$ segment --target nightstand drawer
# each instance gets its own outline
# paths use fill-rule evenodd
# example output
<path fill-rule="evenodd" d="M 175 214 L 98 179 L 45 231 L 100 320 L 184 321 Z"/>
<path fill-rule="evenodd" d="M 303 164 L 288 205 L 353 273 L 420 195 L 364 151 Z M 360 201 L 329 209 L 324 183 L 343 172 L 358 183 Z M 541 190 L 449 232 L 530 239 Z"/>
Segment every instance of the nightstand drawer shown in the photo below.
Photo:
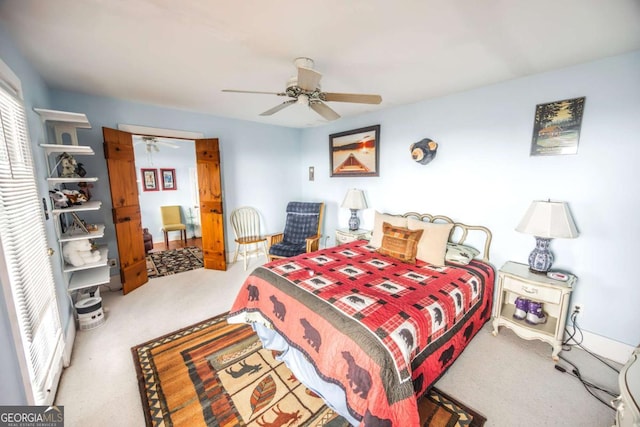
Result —
<path fill-rule="evenodd" d="M 338 233 L 336 233 L 336 240 L 340 243 L 347 243 L 352 242 L 358 240 L 357 236 L 344 234 Z"/>
<path fill-rule="evenodd" d="M 515 279 L 505 275 L 503 282 L 503 289 L 511 291 L 527 297 L 536 301 L 545 302 L 556 304 L 560 304 L 561 300 L 562 292 L 560 289 L 547 288 L 542 286 L 529 284 Z"/>
<path fill-rule="evenodd" d="M 362 229 L 354 230 L 356 231 L 351 231 L 347 229 L 337 229 L 336 232 L 336 242 L 339 244 L 349 243 L 358 240 L 369 240 L 371 237 L 371 231 Z"/>

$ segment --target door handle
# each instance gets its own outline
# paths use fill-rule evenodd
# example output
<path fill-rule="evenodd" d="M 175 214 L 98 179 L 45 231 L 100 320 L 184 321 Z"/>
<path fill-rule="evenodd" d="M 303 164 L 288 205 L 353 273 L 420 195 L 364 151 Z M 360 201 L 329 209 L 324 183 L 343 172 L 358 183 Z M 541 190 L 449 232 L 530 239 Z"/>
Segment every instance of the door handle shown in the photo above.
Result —
<path fill-rule="evenodd" d="M 55 250 L 51 248 L 48 248 L 47 253 L 49 256 L 53 256 L 55 252 Z"/>

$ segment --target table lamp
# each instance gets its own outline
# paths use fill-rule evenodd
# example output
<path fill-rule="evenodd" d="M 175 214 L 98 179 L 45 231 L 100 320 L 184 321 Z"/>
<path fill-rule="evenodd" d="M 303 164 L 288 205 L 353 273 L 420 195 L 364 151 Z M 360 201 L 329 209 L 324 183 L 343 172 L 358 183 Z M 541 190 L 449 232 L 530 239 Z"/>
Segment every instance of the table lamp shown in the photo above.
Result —
<path fill-rule="evenodd" d="M 357 211 L 361 209 L 365 209 L 368 207 L 362 190 L 354 189 L 349 189 L 342 203 L 341 208 L 347 208 L 351 210 L 351 216 L 349 220 L 349 230 L 354 231 L 359 229 L 360 221 L 357 215 Z"/>
<path fill-rule="evenodd" d="M 549 249 L 550 242 L 552 238 L 576 238 L 579 234 L 566 202 L 549 201 L 533 201 L 519 224 L 516 228 L 516 231 L 533 235 L 536 240 L 536 246 L 528 258 L 530 270 L 536 273 L 546 274 L 550 269 L 555 259 Z"/>

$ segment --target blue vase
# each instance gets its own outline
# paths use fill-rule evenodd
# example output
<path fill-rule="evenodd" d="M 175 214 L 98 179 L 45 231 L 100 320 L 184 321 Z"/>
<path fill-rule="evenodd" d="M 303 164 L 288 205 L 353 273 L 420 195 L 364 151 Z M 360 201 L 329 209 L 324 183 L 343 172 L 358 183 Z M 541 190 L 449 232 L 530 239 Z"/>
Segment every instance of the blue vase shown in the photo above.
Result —
<path fill-rule="evenodd" d="M 351 209 L 351 216 L 349 220 L 349 230 L 351 231 L 355 231 L 359 229 L 360 222 L 358 217 L 357 214 L 357 209 Z"/>
<path fill-rule="evenodd" d="M 536 247 L 530 254 L 528 259 L 530 268 L 533 272 L 542 273 L 547 273 L 553 264 L 554 258 L 549 249 L 551 238 L 546 238 L 536 237 Z"/>

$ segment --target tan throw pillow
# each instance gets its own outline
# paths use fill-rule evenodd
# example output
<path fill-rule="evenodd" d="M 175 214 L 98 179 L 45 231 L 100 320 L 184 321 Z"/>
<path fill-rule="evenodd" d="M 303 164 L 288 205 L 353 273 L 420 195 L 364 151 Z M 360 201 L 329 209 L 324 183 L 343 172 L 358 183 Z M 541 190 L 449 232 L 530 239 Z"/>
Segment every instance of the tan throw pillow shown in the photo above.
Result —
<path fill-rule="evenodd" d="M 453 225 L 449 223 L 434 223 L 426 222 L 413 218 L 408 218 L 408 228 L 411 230 L 423 230 L 424 232 L 418 244 L 416 258 L 420 260 L 436 266 L 445 266 L 445 255 L 448 241 Z"/>
<path fill-rule="evenodd" d="M 369 243 L 369 245 L 375 248 L 379 248 L 382 244 L 383 234 L 383 223 L 386 222 L 394 226 L 403 227 L 407 227 L 407 217 L 389 215 L 387 214 L 382 214 L 376 211 L 374 219 L 374 225 L 372 233 L 372 237 Z"/>
<path fill-rule="evenodd" d="M 396 258 L 404 262 L 416 264 L 416 254 L 418 242 L 423 234 L 423 230 L 417 230 L 413 231 L 403 227 L 396 227 L 384 222 L 383 225 L 383 232 L 382 245 L 378 250 L 379 253 Z"/>

